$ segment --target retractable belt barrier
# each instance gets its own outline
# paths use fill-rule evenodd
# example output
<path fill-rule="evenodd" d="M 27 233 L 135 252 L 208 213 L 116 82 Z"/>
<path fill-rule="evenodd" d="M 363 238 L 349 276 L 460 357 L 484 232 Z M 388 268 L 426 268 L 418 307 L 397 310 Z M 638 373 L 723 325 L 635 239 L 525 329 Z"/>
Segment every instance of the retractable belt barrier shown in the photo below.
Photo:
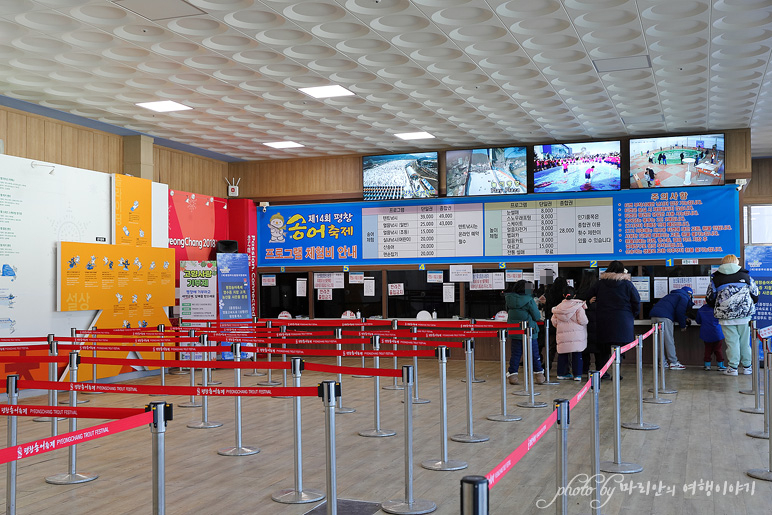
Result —
<path fill-rule="evenodd" d="M 49 389 L 63 391 L 78 391 L 82 392 L 97 391 L 108 393 L 146 394 L 158 393 L 184 396 L 188 395 L 235 396 L 274 396 L 278 395 L 295 396 L 317 396 L 317 387 L 250 387 L 190 386 L 170 386 L 115 384 L 99 384 L 80 382 L 71 382 L 65 383 L 45 381 L 19 381 L 19 387 L 26 389 Z"/>

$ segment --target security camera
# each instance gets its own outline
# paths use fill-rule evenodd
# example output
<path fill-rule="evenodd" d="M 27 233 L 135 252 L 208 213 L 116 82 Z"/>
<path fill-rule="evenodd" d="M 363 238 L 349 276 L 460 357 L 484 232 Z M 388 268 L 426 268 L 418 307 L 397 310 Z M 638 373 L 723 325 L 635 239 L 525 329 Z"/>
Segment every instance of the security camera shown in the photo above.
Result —
<path fill-rule="evenodd" d="M 267 207 L 271 206 L 269 202 L 259 202 L 259 206 L 262 207 L 262 211 L 265 213 L 267 211 Z"/>

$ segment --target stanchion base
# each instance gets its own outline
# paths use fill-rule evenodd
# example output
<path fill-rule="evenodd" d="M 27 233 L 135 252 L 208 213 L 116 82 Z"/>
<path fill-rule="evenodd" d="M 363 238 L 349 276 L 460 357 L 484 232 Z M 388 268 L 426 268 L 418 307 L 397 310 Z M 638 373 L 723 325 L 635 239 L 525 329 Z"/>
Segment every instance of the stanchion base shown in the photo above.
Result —
<path fill-rule="evenodd" d="M 755 395 L 755 391 L 751 390 L 739 390 L 739 393 L 745 395 Z"/>
<path fill-rule="evenodd" d="M 260 372 L 256 371 L 251 372 L 242 374 L 247 377 L 253 377 L 264 376 L 268 374 Z"/>
<path fill-rule="evenodd" d="M 751 469 L 746 472 L 747 475 L 756 479 L 767 481 L 772 481 L 772 471 L 768 469 Z"/>
<path fill-rule="evenodd" d="M 450 437 L 450 440 L 461 443 L 476 443 L 488 441 L 490 438 L 489 436 L 481 434 L 457 434 Z"/>
<path fill-rule="evenodd" d="M 291 504 L 301 504 L 308 503 L 324 499 L 326 494 L 316 489 L 306 489 L 302 491 L 298 491 L 293 489 L 285 489 L 276 492 L 271 495 L 272 500 L 280 503 Z"/>
<path fill-rule="evenodd" d="M 350 377 L 355 378 L 371 378 L 374 376 L 366 375 L 353 375 Z"/>
<path fill-rule="evenodd" d="M 488 420 L 500 422 L 506 422 L 517 421 L 522 420 L 522 417 L 514 415 L 502 414 L 497 414 L 495 415 L 491 415 L 486 417 Z"/>
<path fill-rule="evenodd" d="M 223 383 L 219 381 L 209 381 L 206 386 L 215 386 L 220 385 Z M 205 385 L 201 382 L 200 382 L 196 384 L 200 386 L 204 386 Z M 280 384 L 282 383 L 278 383 L 276 384 Z"/>
<path fill-rule="evenodd" d="M 421 466 L 426 469 L 438 471 L 452 471 L 464 469 L 468 467 L 468 463 L 463 461 L 457 460 L 449 460 L 445 461 L 441 460 L 428 460 L 421 463 Z"/>
<path fill-rule="evenodd" d="M 746 413 L 757 414 L 763 414 L 765 409 L 761 408 L 750 407 L 748 408 L 741 408 L 739 411 Z"/>
<path fill-rule="evenodd" d="M 105 393 L 106 392 L 96 391 L 83 391 L 85 392 L 80 392 L 81 394 L 88 395 L 100 395 Z"/>
<path fill-rule="evenodd" d="M 753 438 L 762 439 L 769 439 L 769 432 L 759 431 L 747 431 L 746 435 Z"/>
<path fill-rule="evenodd" d="M 396 432 L 392 430 L 374 429 L 367 430 L 361 431 L 358 434 L 363 437 L 388 437 L 395 436 Z"/>
<path fill-rule="evenodd" d="M 278 386 L 282 384 L 280 382 L 271 380 L 272 381 L 264 381 L 256 383 L 259 386 Z"/>
<path fill-rule="evenodd" d="M 196 429 L 208 429 L 215 428 L 223 426 L 223 423 L 217 422 L 208 421 L 204 422 L 205 421 L 200 421 L 200 422 L 188 424 L 186 427 Z"/>
<path fill-rule="evenodd" d="M 37 417 L 32 419 L 34 423 L 35 422 L 51 422 L 51 417 Z M 64 417 L 62 417 L 57 419 L 57 421 L 61 421 L 67 419 Z"/>
<path fill-rule="evenodd" d="M 45 478 L 45 481 L 50 484 L 65 485 L 83 483 L 95 480 L 100 476 L 96 475 L 91 475 L 79 473 L 72 474 L 68 473 L 62 473 L 64 474 L 59 474 Z"/>
<path fill-rule="evenodd" d="M 521 396 L 530 396 L 530 392 L 526 391 L 517 391 L 512 393 L 514 394 L 512 395 Z M 534 396 L 537 396 L 541 394 L 542 393 L 534 391 Z"/>
<path fill-rule="evenodd" d="M 271 398 L 278 399 L 285 399 L 292 398 L 294 397 L 288 396 L 271 396 Z"/>
<path fill-rule="evenodd" d="M 525 402 L 521 402 L 516 404 L 517 406 L 527 408 L 545 408 L 548 406 L 547 403 L 541 402 L 532 402 L 529 401 Z"/>
<path fill-rule="evenodd" d="M 193 408 L 202 407 L 202 404 L 198 402 L 184 402 L 186 403 L 181 403 L 177 405 L 177 407 L 184 408 Z"/>
<path fill-rule="evenodd" d="M 189 369 L 175 368 L 171 369 L 168 369 L 167 374 L 172 375 L 189 375 Z"/>
<path fill-rule="evenodd" d="M 672 403 L 672 400 L 659 398 L 649 397 L 650 398 L 645 398 L 641 401 L 645 403 L 660 404 L 667 404 Z"/>
<path fill-rule="evenodd" d="M 412 404 L 426 404 L 431 402 L 430 400 L 421 398 L 414 398 L 416 397 L 412 398 Z M 400 402 L 404 403 L 404 399 Z"/>
<path fill-rule="evenodd" d="M 659 425 L 642 422 L 640 423 L 620 423 L 621 427 L 628 429 L 635 430 L 656 430 L 660 429 Z"/>
<path fill-rule="evenodd" d="M 149 396 L 156 397 L 164 397 L 167 395 L 165 394 L 148 394 Z M 102 393 L 104 392 L 100 392 L 98 393 Z"/>
<path fill-rule="evenodd" d="M 643 469 L 643 467 L 637 464 L 625 462 L 616 463 L 608 461 L 606 462 L 600 462 L 600 469 L 602 472 L 613 473 L 617 473 L 628 474 L 641 472 Z"/>
<path fill-rule="evenodd" d="M 224 456 L 244 456 L 253 455 L 259 453 L 261 449 L 254 447 L 245 447 L 233 447 L 221 449 L 217 451 L 217 454 Z"/>
<path fill-rule="evenodd" d="M 390 385 L 382 387 L 382 389 L 387 390 L 404 390 L 404 387 L 405 386 L 397 384 L 399 385 Z"/>
<path fill-rule="evenodd" d="M 87 400 L 80 399 L 75 402 L 78 404 L 78 405 L 90 402 L 91 401 Z M 70 405 L 69 400 L 59 401 L 59 405 Z"/>
<path fill-rule="evenodd" d="M 413 500 L 411 504 L 406 500 L 391 500 L 382 503 L 381 508 L 384 512 L 395 514 L 410 514 L 419 515 L 434 512 L 437 507 L 435 503 L 427 500 Z"/>
<path fill-rule="evenodd" d="M 335 413 L 337 414 L 341 414 L 352 413 L 356 412 L 356 409 L 347 407 L 336 407 L 335 409 Z"/>
<path fill-rule="evenodd" d="M 548 380 L 543 383 L 540 383 L 540 385 L 558 385 L 562 383 L 554 382 Z"/>
<path fill-rule="evenodd" d="M 476 377 L 472 379 L 472 383 L 482 383 L 487 381 L 484 379 L 476 378 Z M 466 379 L 462 377 L 461 382 L 466 382 Z"/>
<path fill-rule="evenodd" d="M 675 394 L 679 392 L 677 390 L 665 389 L 659 389 L 658 392 L 660 394 Z M 648 392 L 653 393 L 654 389 L 649 387 Z"/>

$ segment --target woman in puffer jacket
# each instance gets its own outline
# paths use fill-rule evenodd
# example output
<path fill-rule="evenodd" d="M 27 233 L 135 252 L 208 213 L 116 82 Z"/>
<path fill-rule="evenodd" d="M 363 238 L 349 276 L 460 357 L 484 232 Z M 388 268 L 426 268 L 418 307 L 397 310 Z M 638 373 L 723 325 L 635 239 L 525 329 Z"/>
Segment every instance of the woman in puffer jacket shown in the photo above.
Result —
<path fill-rule="evenodd" d="M 558 355 L 557 369 L 558 379 L 573 379 L 580 382 L 583 371 L 582 352 L 587 346 L 587 331 L 588 319 L 585 313 L 586 305 L 583 300 L 575 299 L 575 290 L 571 287 L 566 287 L 563 301 L 552 309 L 552 315 L 551 322 L 556 328 L 557 351 Z M 570 359 L 572 374 L 567 371 Z"/>

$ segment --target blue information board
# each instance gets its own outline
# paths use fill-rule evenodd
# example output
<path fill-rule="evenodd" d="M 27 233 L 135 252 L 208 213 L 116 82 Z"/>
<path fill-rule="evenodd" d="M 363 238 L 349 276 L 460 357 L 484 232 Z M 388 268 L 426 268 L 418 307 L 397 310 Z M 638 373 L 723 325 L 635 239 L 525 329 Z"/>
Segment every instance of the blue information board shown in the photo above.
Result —
<path fill-rule="evenodd" d="M 248 259 L 248 255 L 243 253 L 217 253 L 218 297 L 219 318 L 224 320 L 245 319 L 252 319 Z M 222 357 L 226 360 L 233 360 L 233 352 L 223 352 Z M 241 352 L 242 358 L 247 358 L 248 354 Z M 224 341 L 223 345 L 228 345 Z"/>
<path fill-rule="evenodd" d="M 492 262 L 589 261 L 620 259 L 718 258 L 730 253 L 739 254 L 739 196 L 733 185 L 695 188 L 656 188 L 640 190 L 504 196 L 304 205 L 273 206 L 258 214 L 258 266 L 284 266 L 459 263 Z"/>
<path fill-rule="evenodd" d="M 758 330 L 772 325 L 772 246 L 745 246 L 745 264 L 747 269 L 759 288 L 760 295 L 756 307 L 756 313 L 754 317 Z"/>

